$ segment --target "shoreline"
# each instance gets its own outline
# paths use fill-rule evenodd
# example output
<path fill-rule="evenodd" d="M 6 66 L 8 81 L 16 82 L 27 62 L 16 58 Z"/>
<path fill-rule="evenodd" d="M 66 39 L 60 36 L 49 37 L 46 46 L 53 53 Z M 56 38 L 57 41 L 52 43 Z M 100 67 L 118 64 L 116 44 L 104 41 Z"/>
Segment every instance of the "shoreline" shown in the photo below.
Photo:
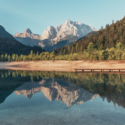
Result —
<path fill-rule="evenodd" d="M 0 70 L 20 70 L 37 71 L 54 71 L 71 72 L 75 72 L 75 69 L 125 69 L 125 61 L 72 61 L 58 60 L 52 61 L 48 60 L 50 61 L 29 61 L 23 62 L 25 61 L 17 62 L 0 62 Z"/>

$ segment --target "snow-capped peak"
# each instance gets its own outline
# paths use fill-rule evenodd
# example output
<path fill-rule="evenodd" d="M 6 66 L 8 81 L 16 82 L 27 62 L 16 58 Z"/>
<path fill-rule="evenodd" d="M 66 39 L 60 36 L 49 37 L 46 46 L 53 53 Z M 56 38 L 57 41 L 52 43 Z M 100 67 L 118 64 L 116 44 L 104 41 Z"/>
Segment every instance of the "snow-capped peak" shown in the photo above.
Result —
<path fill-rule="evenodd" d="M 48 39 L 54 39 L 55 38 L 57 33 L 56 32 L 55 28 L 52 26 L 48 26 L 50 27 L 47 27 L 41 36 L 41 40 Z"/>
<path fill-rule="evenodd" d="M 65 24 L 75 24 L 82 25 L 83 23 L 75 21 L 72 21 L 68 19 L 65 21 Z"/>
<path fill-rule="evenodd" d="M 65 21 L 65 24 L 72 24 L 74 22 L 68 19 Z"/>
<path fill-rule="evenodd" d="M 75 40 L 80 38 L 84 36 L 90 32 L 92 31 L 96 31 L 98 30 L 93 27 L 89 25 L 84 24 L 80 22 L 78 22 L 72 21 L 68 19 L 64 22 L 66 23 L 60 24 L 60 25 L 56 27 L 50 26 L 47 28 L 46 28 L 41 37 L 41 40 L 47 39 L 52 40 L 57 40 L 59 41 L 65 39 L 65 38 L 70 36 L 74 37 L 75 35 L 76 39 Z"/>

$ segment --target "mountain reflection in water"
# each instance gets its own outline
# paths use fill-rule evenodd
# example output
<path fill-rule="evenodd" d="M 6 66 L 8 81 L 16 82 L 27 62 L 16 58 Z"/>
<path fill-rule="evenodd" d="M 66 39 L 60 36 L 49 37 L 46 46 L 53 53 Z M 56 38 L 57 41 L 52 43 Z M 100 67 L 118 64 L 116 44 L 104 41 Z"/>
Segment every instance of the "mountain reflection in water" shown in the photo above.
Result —
<path fill-rule="evenodd" d="M 35 93 L 43 92 L 46 98 L 50 100 L 50 101 L 57 100 L 58 100 L 66 104 L 68 107 L 74 105 L 82 104 L 87 101 L 89 100 L 91 101 L 96 97 L 100 96 L 103 100 L 107 99 L 108 102 L 113 102 L 115 106 L 116 104 L 120 106 L 125 107 L 125 79 L 124 74 L 89 74 L 77 73 L 79 74 L 71 73 L 50 72 L 46 72 L 16 71 L 0 71 L 0 82 L 1 80 L 0 87 L 0 103 L 3 103 L 8 96 L 13 93 L 15 93 L 18 95 L 24 94 L 23 95 L 30 99 Z"/>
<path fill-rule="evenodd" d="M 40 92 L 44 92 L 43 93 L 46 97 L 48 99 L 51 101 L 56 100 L 58 100 L 66 104 L 67 104 L 68 107 L 73 105 L 82 104 L 87 101 L 89 100 L 93 100 L 94 98 L 99 96 L 100 95 L 96 94 L 95 95 L 80 87 L 78 87 L 75 85 L 71 83 L 67 82 L 63 81 L 65 80 L 60 80 L 56 79 L 54 80 L 50 78 L 51 79 L 44 79 L 39 82 L 30 82 L 26 83 L 19 87 L 14 91 L 17 95 L 21 95 L 22 94 L 26 96 L 26 97 L 30 99 L 31 98 L 33 94 Z M 65 84 L 64 85 L 64 86 L 60 84 L 61 83 Z"/>

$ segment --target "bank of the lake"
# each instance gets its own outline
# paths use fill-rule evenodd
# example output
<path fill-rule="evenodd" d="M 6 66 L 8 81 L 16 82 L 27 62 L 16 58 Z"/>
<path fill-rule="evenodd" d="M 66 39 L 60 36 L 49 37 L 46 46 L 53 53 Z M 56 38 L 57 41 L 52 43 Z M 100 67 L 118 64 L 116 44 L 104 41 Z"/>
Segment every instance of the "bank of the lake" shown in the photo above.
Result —
<path fill-rule="evenodd" d="M 125 61 L 64 61 L 61 60 L 57 61 L 30 61 L 22 62 L 24 61 L 20 62 L 0 62 L 0 69 L 18 70 L 24 70 L 41 71 L 60 71 L 71 72 L 75 72 L 75 69 L 124 69 L 125 67 Z"/>

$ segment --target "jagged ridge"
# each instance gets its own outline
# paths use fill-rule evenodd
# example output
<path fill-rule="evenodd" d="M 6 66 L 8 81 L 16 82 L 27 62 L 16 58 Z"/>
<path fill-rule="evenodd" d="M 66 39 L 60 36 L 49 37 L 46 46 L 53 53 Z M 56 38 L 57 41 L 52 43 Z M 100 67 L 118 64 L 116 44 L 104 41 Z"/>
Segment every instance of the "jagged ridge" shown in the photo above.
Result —
<path fill-rule="evenodd" d="M 68 45 L 70 44 L 82 37 L 83 37 L 87 34 L 92 31 L 99 31 L 90 25 L 86 25 L 82 23 L 68 20 L 66 20 L 66 22 L 56 27 L 51 26 L 47 27 L 41 36 L 36 34 L 33 34 L 30 29 L 28 29 L 22 33 L 17 33 L 14 35 L 15 39 L 16 39 L 22 43 L 26 45 L 33 46 L 40 46 L 46 50 L 49 51 L 51 51 L 55 49 L 65 47 L 63 46 Z M 62 45 L 62 41 L 65 41 L 64 45 L 63 43 Z M 60 44 L 60 40 L 61 42 L 61 47 Z"/>

